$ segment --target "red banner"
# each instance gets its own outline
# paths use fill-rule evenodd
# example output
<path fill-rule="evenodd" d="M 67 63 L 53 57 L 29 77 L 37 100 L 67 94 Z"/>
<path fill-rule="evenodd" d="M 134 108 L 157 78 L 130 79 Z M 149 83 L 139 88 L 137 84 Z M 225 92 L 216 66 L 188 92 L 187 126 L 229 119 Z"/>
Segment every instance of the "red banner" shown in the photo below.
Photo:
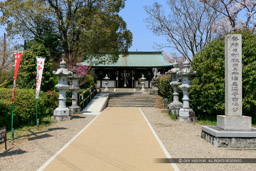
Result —
<path fill-rule="evenodd" d="M 22 55 L 21 51 L 20 53 L 15 53 L 15 64 L 14 75 L 13 90 L 12 99 L 12 103 L 14 100 L 15 91 L 16 85 L 16 80 L 17 76 L 20 63 Z"/>

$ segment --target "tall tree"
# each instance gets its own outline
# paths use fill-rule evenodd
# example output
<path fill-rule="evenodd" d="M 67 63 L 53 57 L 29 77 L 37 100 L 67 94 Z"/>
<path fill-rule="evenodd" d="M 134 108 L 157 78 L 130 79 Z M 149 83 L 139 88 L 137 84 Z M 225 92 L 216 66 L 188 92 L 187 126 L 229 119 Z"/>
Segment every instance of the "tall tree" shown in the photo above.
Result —
<path fill-rule="evenodd" d="M 165 36 L 167 41 L 167 45 L 161 45 L 158 47 L 162 48 L 166 47 L 175 49 L 177 51 L 184 57 L 190 60 L 194 56 L 213 38 L 213 24 L 217 16 L 215 11 L 210 8 L 197 0 L 167 0 L 167 6 L 169 13 L 165 15 L 165 8 L 160 4 L 156 2 L 151 6 L 144 7 L 148 15 L 147 22 L 149 27 L 156 35 L 161 36 Z"/>
<path fill-rule="evenodd" d="M 96 54 L 101 57 L 107 54 L 112 54 L 109 56 L 116 60 L 119 52 L 127 52 L 129 47 L 131 46 L 132 38 L 132 34 L 126 27 L 125 23 L 118 14 L 121 9 L 124 8 L 125 0 L 48 0 L 44 1 L 40 0 L 6 0 L 0 4 L 3 14 L 1 18 L 1 22 L 7 24 L 8 33 L 15 35 L 21 33 L 21 37 L 28 37 L 32 35 L 34 38 L 41 37 L 38 33 L 38 28 L 41 28 L 42 24 L 40 23 L 49 23 L 48 26 L 51 26 L 54 33 L 56 32 L 60 40 L 64 55 L 68 58 L 69 62 L 73 65 L 76 63 L 78 55 L 82 55 L 83 58 L 88 57 L 88 54 L 94 55 Z M 110 30 L 112 34 L 111 36 L 105 32 Z M 111 44 L 117 45 L 114 48 L 110 47 Z M 97 49 L 93 46 L 98 45 Z M 99 37 L 101 39 L 94 39 Z M 115 39 L 112 37 L 118 37 Z M 103 61 L 110 59 L 108 58 Z"/>
<path fill-rule="evenodd" d="M 219 1 L 213 0 L 202 0 L 202 1 L 219 14 L 219 18 L 215 25 L 215 28 L 218 32 L 223 33 L 234 31 L 241 29 L 248 29 L 256 31 L 256 1 L 254 0 L 217 0 Z"/>

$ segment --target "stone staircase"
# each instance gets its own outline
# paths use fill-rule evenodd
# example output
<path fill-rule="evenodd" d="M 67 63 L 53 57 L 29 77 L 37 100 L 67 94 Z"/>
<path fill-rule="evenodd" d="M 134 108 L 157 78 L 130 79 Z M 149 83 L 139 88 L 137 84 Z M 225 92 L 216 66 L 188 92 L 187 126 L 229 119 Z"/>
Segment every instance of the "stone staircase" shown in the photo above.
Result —
<path fill-rule="evenodd" d="M 111 92 L 109 96 L 108 107 L 153 107 L 157 105 L 157 100 L 156 96 L 147 94 L 148 93 L 134 92 Z"/>

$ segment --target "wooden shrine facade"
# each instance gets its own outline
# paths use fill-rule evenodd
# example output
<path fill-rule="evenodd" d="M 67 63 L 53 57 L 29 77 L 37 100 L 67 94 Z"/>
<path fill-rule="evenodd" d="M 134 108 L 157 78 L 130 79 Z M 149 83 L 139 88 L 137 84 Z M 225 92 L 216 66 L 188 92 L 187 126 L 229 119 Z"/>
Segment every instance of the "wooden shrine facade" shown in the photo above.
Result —
<path fill-rule="evenodd" d="M 159 72 L 162 74 L 166 72 L 172 68 L 172 64 L 164 60 L 164 56 L 163 56 L 162 52 L 129 52 L 127 56 L 120 56 L 117 62 L 113 64 L 104 64 L 96 65 L 92 66 L 94 72 L 97 76 L 98 80 L 97 81 L 97 87 L 102 88 L 106 86 L 104 84 L 106 73 L 110 79 L 109 78 L 108 88 L 137 88 L 141 87 L 140 80 L 143 74 L 146 79 L 145 88 L 151 88 L 151 81 L 154 76 L 154 72 Z M 88 64 L 86 61 L 82 63 L 84 65 Z"/>

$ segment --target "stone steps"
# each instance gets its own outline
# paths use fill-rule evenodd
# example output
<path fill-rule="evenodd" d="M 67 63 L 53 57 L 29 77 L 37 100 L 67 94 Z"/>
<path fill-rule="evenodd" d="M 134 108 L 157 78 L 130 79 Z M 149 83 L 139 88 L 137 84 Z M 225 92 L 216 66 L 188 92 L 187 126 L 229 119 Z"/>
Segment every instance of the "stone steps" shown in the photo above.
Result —
<path fill-rule="evenodd" d="M 109 107 L 153 107 L 157 105 L 157 99 L 155 96 L 139 92 L 117 92 L 115 93 L 110 93 L 108 104 Z"/>

